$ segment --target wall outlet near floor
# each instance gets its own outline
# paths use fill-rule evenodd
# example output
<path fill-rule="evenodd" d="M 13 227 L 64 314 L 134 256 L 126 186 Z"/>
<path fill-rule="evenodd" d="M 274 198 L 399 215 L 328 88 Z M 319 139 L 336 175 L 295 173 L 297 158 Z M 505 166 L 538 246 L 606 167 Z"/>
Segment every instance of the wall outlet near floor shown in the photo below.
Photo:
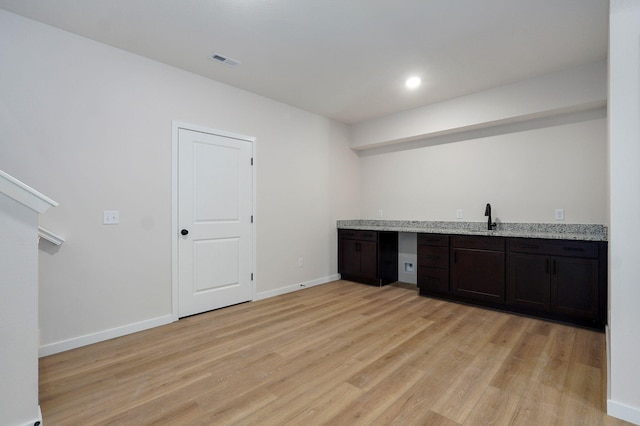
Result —
<path fill-rule="evenodd" d="M 565 216 L 565 214 L 564 209 L 556 209 L 555 212 L 555 219 L 558 220 L 564 220 Z"/>
<path fill-rule="evenodd" d="M 304 257 L 303 259 L 302 257 L 298 259 L 298 267 L 301 268 L 304 266 Z"/>
<path fill-rule="evenodd" d="M 456 212 L 456 218 L 459 219 L 463 219 L 463 210 L 461 209 L 457 209 Z"/>
<path fill-rule="evenodd" d="M 118 224 L 119 224 L 119 211 L 104 211 L 103 214 L 103 224 L 107 225 Z"/>
<path fill-rule="evenodd" d="M 404 272 L 410 274 L 416 273 L 415 272 L 414 262 L 404 262 Z"/>
<path fill-rule="evenodd" d="M 383 217 L 383 210 L 381 209 L 379 210 L 378 211 L 378 217 L 381 218 Z"/>

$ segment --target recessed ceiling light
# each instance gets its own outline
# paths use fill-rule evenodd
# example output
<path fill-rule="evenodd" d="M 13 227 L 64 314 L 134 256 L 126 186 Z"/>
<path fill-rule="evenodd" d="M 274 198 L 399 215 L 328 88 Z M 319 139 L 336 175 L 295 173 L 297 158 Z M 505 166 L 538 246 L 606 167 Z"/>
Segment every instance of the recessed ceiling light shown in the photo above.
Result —
<path fill-rule="evenodd" d="M 416 76 L 415 76 L 408 78 L 405 83 L 406 87 L 409 89 L 415 89 L 421 85 L 421 78 Z"/>

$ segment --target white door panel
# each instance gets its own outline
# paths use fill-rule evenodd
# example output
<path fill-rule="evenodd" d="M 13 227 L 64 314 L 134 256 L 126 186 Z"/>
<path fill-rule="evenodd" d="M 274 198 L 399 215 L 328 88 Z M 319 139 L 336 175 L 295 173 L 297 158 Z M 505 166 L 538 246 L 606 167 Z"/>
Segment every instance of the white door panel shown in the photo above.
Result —
<path fill-rule="evenodd" d="M 198 222 L 229 221 L 238 221 L 240 204 L 239 193 L 239 186 L 240 180 L 238 173 L 242 172 L 240 165 L 240 150 L 236 148 L 230 148 L 199 142 L 194 142 L 194 182 L 195 186 L 194 191 L 194 220 Z"/>
<path fill-rule="evenodd" d="M 180 129 L 178 135 L 178 228 L 187 234 L 178 236 L 178 280 L 179 316 L 182 317 L 251 300 L 252 292 L 251 275 L 252 271 L 253 231 L 251 220 L 253 195 L 251 158 L 253 149 L 250 141 L 184 129 Z"/>

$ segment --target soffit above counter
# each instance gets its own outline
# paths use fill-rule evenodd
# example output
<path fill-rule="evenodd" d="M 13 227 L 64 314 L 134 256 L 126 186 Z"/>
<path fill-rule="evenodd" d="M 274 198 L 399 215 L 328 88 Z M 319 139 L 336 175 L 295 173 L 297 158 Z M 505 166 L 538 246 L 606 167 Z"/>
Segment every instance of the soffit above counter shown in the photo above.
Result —
<path fill-rule="evenodd" d="M 561 116 L 568 116 L 569 120 L 584 119 L 594 119 L 606 113 L 607 97 L 607 62 L 599 61 L 570 69 L 498 87 L 492 89 L 359 123 L 350 127 L 350 146 L 361 154 L 374 149 L 386 148 L 391 150 L 398 145 L 407 150 L 407 144 L 417 141 L 427 141 L 440 138 L 439 143 L 453 142 L 459 140 L 455 135 L 479 131 L 478 138 L 495 133 L 486 129 L 497 129 L 501 134 L 519 130 L 509 126 Z M 599 111 L 596 116 L 579 114 L 585 112 Z M 543 127 L 548 123 L 543 121 L 536 124 Z"/>

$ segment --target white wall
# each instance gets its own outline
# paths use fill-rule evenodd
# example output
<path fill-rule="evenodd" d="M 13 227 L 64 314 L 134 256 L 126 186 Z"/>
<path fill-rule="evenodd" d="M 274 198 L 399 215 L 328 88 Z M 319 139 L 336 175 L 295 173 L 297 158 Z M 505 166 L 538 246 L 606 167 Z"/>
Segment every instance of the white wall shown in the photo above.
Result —
<path fill-rule="evenodd" d="M 485 222 L 484 211 L 486 203 L 492 203 L 494 218 L 502 222 L 547 222 L 608 224 L 606 119 L 597 118 L 587 120 L 415 149 L 366 156 L 361 157 L 362 218 L 376 218 L 380 209 L 387 219 L 456 221 L 456 209 L 463 209 L 463 221 Z M 555 209 L 565 209 L 565 221 L 555 221 Z"/>
<path fill-rule="evenodd" d="M 609 87 L 610 98 L 609 106 L 610 194 L 610 312 L 608 336 L 609 340 L 609 391 L 607 408 L 609 414 L 640 424 L 640 369 L 638 365 L 640 350 L 640 270 L 640 249 L 638 243 L 640 239 L 640 72 L 640 2 L 612 0 L 610 6 Z"/>
<path fill-rule="evenodd" d="M 43 346 L 50 352 L 116 334 L 168 321 L 171 314 L 171 122 L 177 120 L 256 137 L 257 181 L 257 286 L 258 298 L 300 287 L 299 283 L 318 282 L 334 277 L 337 272 L 335 219 L 357 217 L 359 198 L 359 159 L 348 146 L 346 127 L 328 119 L 10 14 L 0 10 L 0 62 L 2 66 L 0 92 L 0 168 L 57 199 L 61 206 L 41 216 L 41 224 L 67 240 L 57 251 L 41 244 L 40 269 L 40 320 Z M 116 226 L 102 226 L 102 210 L 120 210 L 120 224 Z M 298 257 L 305 258 L 304 268 L 298 268 Z"/>
<path fill-rule="evenodd" d="M 37 249 L 37 230 L 38 212 L 18 202 L 0 191 L 0 272 L 0 423 L 4 425 L 21 425 L 32 424 L 40 417 L 38 405 L 38 323 L 37 306 L 38 302 Z"/>

